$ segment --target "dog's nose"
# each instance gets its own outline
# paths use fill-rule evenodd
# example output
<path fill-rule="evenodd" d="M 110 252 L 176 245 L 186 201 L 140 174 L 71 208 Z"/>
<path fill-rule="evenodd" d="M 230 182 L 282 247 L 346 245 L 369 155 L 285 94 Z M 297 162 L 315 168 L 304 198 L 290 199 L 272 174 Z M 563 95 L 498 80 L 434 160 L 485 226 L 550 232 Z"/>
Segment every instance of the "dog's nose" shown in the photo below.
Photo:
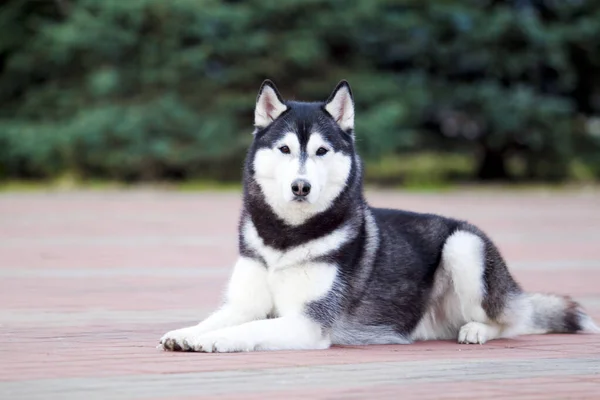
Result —
<path fill-rule="evenodd" d="M 309 182 L 303 179 L 297 179 L 292 183 L 291 188 L 294 195 L 303 197 L 307 196 L 310 192 L 311 186 Z"/>

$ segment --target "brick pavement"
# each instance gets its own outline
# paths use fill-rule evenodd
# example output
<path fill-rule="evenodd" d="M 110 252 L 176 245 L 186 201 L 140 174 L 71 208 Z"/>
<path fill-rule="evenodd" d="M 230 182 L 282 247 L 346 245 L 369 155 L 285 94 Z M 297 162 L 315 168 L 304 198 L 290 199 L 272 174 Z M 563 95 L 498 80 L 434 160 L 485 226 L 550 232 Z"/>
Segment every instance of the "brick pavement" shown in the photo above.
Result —
<path fill-rule="evenodd" d="M 237 194 L 188 194 L 154 191 L 117 192 L 0 194 L 0 399 L 158 398 L 283 399 L 360 399 L 364 398 L 443 399 L 461 398 L 600 399 L 600 335 L 549 335 L 494 341 L 482 346 L 460 345 L 450 342 L 427 342 L 404 346 L 338 347 L 323 351 L 227 354 L 164 353 L 154 349 L 158 338 L 166 331 L 196 322 L 218 304 L 221 289 L 236 255 L 236 226 L 240 201 Z M 438 195 L 379 192 L 368 194 L 371 204 L 446 214 L 470 220 L 485 229 L 499 245 L 516 276 L 526 289 L 571 294 L 583 303 L 595 318 L 600 321 L 600 193 L 506 193 L 496 192 Z"/>

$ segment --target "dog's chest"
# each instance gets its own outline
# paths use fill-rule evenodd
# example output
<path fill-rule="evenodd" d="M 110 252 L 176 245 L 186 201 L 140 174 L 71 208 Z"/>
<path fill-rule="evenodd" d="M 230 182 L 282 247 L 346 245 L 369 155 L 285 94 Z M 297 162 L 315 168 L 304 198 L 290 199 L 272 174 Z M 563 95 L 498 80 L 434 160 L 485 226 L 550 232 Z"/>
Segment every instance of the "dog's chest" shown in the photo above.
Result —
<path fill-rule="evenodd" d="M 337 273 L 337 269 L 333 264 L 323 263 L 308 262 L 280 269 L 273 269 L 269 268 L 267 276 L 267 283 L 272 296 L 274 310 L 277 315 L 281 316 L 289 314 L 300 313 L 304 311 L 306 304 L 326 296 L 332 287 Z"/>
<path fill-rule="evenodd" d="M 329 263 L 312 261 L 315 250 L 313 245 L 299 246 L 286 251 L 278 250 L 264 244 L 253 248 L 265 262 L 267 269 L 267 282 L 272 298 L 275 313 L 280 316 L 290 314 L 303 312 L 306 304 L 324 297 L 329 291 L 333 285 L 337 271 L 336 266 Z"/>
<path fill-rule="evenodd" d="M 344 225 L 333 231 L 327 234 L 309 241 L 284 249 L 280 249 L 273 247 L 260 236 L 253 223 L 248 219 L 245 223 L 242 230 L 243 240 L 248 247 L 262 258 L 270 270 L 278 270 L 305 264 L 316 260 L 321 257 L 325 256 L 337 251 L 356 234 L 350 225 Z"/>
<path fill-rule="evenodd" d="M 352 237 L 351 228 L 344 226 L 324 236 L 284 250 L 274 248 L 268 245 L 260 236 L 251 222 L 247 221 L 244 227 L 243 233 L 245 244 L 261 258 L 267 266 L 267 281 L 276 313 L 280 315 L 302 312 L 307 303 L 317 300 L 325 296 L 331 289 L 337 274 L 337 265 L 321 261 L 318 259 L 337 250 Z"/>

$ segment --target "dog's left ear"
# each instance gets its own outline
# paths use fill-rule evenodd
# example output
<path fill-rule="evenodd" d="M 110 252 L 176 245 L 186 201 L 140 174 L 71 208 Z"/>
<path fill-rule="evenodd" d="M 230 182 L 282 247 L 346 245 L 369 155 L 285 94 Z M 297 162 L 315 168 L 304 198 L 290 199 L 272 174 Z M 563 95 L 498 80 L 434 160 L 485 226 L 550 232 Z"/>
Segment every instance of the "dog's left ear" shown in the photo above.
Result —
<path fill-rule="evenodd" d="M 334 119 L 341 128 L 344 131 L 348 132 L 354 129 L 354 102 L 351 89 L 349 84 L 346 80 L 342 80 L 336 87 L 326 102 L 325 109 Z"/>
<path fill-rule="evenodd" d="M 287 110 L 287 106 L 283 102 L 282 98 L 273 82 L 267 79 L 262 84 L 258 95 L 255 110 L 255 128 L 264 128 L 271 124 L 276 119 L 285 111 Z"/>

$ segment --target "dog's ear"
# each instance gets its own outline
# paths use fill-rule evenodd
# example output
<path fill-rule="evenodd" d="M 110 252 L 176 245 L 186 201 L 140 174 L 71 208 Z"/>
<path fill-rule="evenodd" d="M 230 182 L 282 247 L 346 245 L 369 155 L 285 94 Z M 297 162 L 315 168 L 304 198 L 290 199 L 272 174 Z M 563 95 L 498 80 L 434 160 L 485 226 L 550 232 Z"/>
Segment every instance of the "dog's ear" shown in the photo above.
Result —
<path fill-rule="evenodd" d="M 257 97 L 257 102 L 256 102 L 254 122 L 256 128 L 265 128 L 281 115 L 285 111 L 287 110 L 287 106 L 283 102 L 282 98 L 273 82 L 267 79 L 262 84 Z"/>
<path fill-rule="evenodd" d="M 343 131 L 350 132 L 354 129 L 354 102 L 351 89 L 349 84 L 346 80 L 342 80 L 336 87 L 326 102 L 325 109 L 334 119 Z"/>

